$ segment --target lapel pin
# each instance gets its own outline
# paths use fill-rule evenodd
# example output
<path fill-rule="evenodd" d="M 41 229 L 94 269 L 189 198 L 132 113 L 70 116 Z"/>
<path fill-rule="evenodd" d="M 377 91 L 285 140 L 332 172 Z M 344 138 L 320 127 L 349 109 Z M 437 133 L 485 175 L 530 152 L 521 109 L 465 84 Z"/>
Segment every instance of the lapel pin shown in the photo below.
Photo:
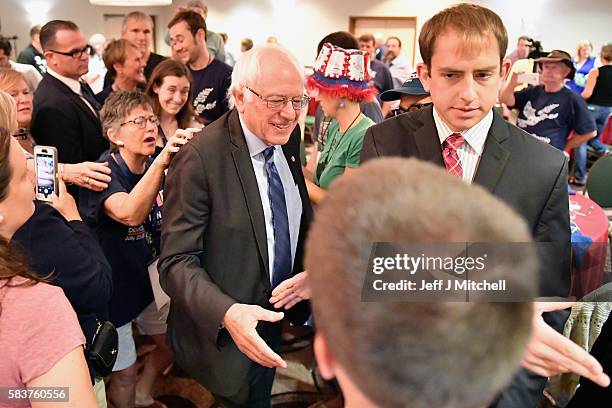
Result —
<path fill-rule="evenodd" d="M 291 161 L 294 162 L 295 162 L 295 157 L 293 156 L 291 156 Z"/>

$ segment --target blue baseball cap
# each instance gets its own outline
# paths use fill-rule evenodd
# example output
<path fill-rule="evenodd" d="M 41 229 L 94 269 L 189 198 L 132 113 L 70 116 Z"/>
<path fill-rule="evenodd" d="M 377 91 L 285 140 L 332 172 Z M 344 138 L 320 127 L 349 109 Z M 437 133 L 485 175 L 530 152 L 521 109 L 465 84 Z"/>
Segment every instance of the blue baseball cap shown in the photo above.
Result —
<path fill-rule="evenodd" d="M 407 95 L 422 96 L 426 96 L 430 94 L 423 87 L 422 83 L 418 77 L 416 72 L 413 72 L 406 81 L 402 85 L 401 87 L 386 91 L 380 94 L 381 101 L 390 101 L 399 100 L 403 94 Z"/>

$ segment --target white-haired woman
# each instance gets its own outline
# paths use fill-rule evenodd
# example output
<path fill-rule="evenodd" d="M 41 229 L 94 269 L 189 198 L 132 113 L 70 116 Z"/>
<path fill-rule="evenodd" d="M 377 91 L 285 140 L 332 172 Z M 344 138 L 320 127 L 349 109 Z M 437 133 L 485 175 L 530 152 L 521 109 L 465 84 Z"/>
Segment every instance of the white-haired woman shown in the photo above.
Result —
<path fill-rule="evenodd" d="M 118 407 L 146 406 L 154 403 L 151 393 L 155 380 L 172 361 L 165 342 L 167 307 L 157 309 L 149 274 L 149 268 L 159 252 L 159 243 L 162 217 L 163 195 L 162 188 L 165 172 L 173 156 L 192 137 L 189 131 L 179 130 L 171 137 L 159 155 L 154 160 L 150 157 L 155 151 L 159 121 L 152 108 L 148 96 L 138 92 L 116 92 L 109 97 L 100 113 L 104 134 L 109 140 L 112 148 L 100 157 L 100 162 L 108 162 L 112 179 L 107 190 L 99 192 L 81 190 L 79 197 L 80 210 L 88 224 L 95 230 L 107 259 L 111 266 L 113 278 L 113 292 L 109 307 L 110 320 L 117 328 L 119 336 L 119 349 L 109 390 L 109 399 Z M 151 336 L 158 347 L 145 358 L 144 369 L 137 382 L 136 350 L 132 334 L 132 320 L 142 334 Z"/>

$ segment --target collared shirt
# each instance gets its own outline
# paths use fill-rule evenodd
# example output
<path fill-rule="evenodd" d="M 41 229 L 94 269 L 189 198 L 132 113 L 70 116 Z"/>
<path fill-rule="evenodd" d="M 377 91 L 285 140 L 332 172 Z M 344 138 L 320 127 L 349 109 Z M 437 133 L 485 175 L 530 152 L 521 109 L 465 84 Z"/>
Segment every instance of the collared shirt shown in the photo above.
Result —
<path fill-rule="evenodd" d="M 269 146 L 248 129 L 241 117 L 240 118 L 241 126 L 245 136 L 257 182 L 265 219 L 269 267 L 270 273 L 270 280 L 272 283 L 274 259 L 274 232 L 272 220 L 272 214 L 270 202 L 268 194 L 268 184 L 267 173 L 265 169 L 265 163 L 264 150 Z M 274 151 L 273 159 L 282 183 L 284 191 L 287 210 L 290 237 L 292 266 L 294 261 L 299 235 L 300 222 L 302 213 L 302 203 L 298 188 L 294 180 L 290 169 L 281 147 L 277 145 Z"/>
<path fill-rule="evenodd" d="M 81 93 L 81 83 L 77 80 L 63 76 L 59 74 L 52 69 L 47 67 L 47 73 L 54 77 L 67 86 L 75 93 L 80 96 L 81 100 L 91 109 L 95 116 L 98 116 L 98 114 L 88 101 L 85 99 Z"/>
<path fill-rule="evenodd" d="M 479 122 L 469 129 L 459 132 L 465 139 L 466 143 L 464 143 L 456 150 L 461 161 L 463 172 L 463 180 L 469 183 L 473 181 L 483 150 L 485 142 L 493 120 L 493 112 L 491 109 Z M 439 115 L 434 105 L 433 114 L 434 119 L 441 146 L 446 138 L 455 133 L 444 121 Z"/>

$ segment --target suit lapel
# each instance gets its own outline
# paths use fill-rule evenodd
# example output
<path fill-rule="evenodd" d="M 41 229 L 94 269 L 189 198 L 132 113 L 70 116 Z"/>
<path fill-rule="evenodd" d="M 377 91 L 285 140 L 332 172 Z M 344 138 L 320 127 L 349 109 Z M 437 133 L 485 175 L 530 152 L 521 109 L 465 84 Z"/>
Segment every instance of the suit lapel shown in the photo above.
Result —
<path fill-rule="evenodd" d="M 265 220 L 262 204 L 257 182 L 247 144 L 239 120 L 237 111 L 233 111 L 228 117 L 229 135 L 232 144 L 231 149 L 232 156 L 240 181 L 244 194 L 250 219 L 254 233 L 258 249 L 264 268 L 265 277 L 264 281 L 267 286 L 270 286 L 270 276 L 267 243 Z"/>
<path fill-rule="evenodd" d="M 507 162 L 510 156 L 510 152 L 503 147 L 503 143 L 509 136 L 508 126 L 502 118 L 494 111 L 494 119 L 486 139 L 482 154 L 474 179 L 474 183 L 480 185 L 489 191 L 493 192 L 497 184 Z"/>
<path fill-rule="evenodd" d="M 66 85 L 56 78 L 51 75 L 48 75 L 52 81 L 58 89 L 69 97 L 79 108 L 95 122 L 97 127 L 101 128 L 100 120 L 98 116 L 94 114 L 84 101 L 82 100 L 80 96 L 75 93 Z"/>
<path fill-rule="evenodd" d="M 416 156 L 422 160 L 431 162 L 440 166 L 444 166 L 439 138 L 433 117 L 433 107 L 422 109 L 415 118 L 423 125 L 414 132 L 414 137 L 418 152 Z M 412 119 L 406 116 L 403 120 L 410 120 Z"/>

